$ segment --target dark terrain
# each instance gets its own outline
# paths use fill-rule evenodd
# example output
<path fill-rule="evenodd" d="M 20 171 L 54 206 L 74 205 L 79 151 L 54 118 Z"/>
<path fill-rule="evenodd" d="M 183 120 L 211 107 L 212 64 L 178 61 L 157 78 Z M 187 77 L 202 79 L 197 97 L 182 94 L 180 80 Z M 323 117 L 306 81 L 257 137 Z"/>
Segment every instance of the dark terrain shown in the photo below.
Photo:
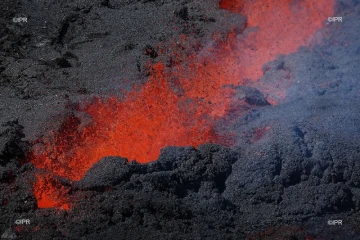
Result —
<path fill-rule="evenodd" d="M 75 206 L 68 211 L 52 209 L 38 209 L 32 186 L 34 175 L 38 170 L 25 158 L 32 141 L 51 129 L 56 128 L 69 114 L 76 114 L 75 104 L 100 94 L 116 94 L 146 82 L 148 74 L 147 65 L 157 62 L 172 64 L 172 55 L 156 53 L 156 45 L 160 42 L 166 46 L 183 34 L 191 36 L 193 43 L 184 52 L 197 52 L 196 45 L 206 46 L 216 31 L 223 38 L 237 22 L 245 23 L 244 17 L 218 8 L 217 1 L 203 0 L 174 1 L 166 0 L 28 1 L 1 0 L 0 8 L 0 234 L 8 238 L 16 235 L 18 239 L 300 239 L 360 239 L 360 36 L 360 0 L 337 1 L 336 16 L 346 16 L 342 24 L 329 24 L 322 29 L 329 37 L 315 47 L 300 47 L 296 53 L 280 56 L 263 67 L 265 74 L 259 81 L 266 83 L 281 78 L 281 70 L 292 72 L 294 84 L 288 90 L 286 101 L 276 106 L 269 105 L 259 91 L 244 89 L 248 103 L 255 106 L 246 116 L 236 119 L 236 111 L 217 123 L 218 131 L 235 131 L 235 144 L 232 148 L 206 143 L 196 149 L 192 147 L 165 147 L 155 163 L 140 164 L 118 157 L 105 157 L 92 167 L 83 179 L 71 185 L 70 194 Z M 28 16 L 28 23 L 12 23 L 12 17 Z M 328 226 L 328 220 L 343 219 L 343 226 Z M 31 219 L 31 225 L 15 225 L 15 219 Z M 58 179 L 64 186 L 70 186 L 68 179 Z M 241 32 L 246 24 L 240 24 L 237 31 Z"/>

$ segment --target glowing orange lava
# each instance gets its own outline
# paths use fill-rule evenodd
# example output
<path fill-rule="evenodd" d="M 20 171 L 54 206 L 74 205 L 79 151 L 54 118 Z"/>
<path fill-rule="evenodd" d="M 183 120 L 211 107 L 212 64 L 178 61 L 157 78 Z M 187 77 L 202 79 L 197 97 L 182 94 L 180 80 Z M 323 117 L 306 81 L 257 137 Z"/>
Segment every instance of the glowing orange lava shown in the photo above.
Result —
<path fill-rule="evenodd" d="M 139 162 L 144 163 L 156 160 L 162 147 L 170 145 L 179 146 L 188 145 L 197 146 L 202 143 L 213 141 L 216 137 L 212 130 L 210 117 L 204 114 L 211 110 L 203 106 L 199 107 L 199 103 L 193 100 L 186 102 L 185 98 L 177 95 L 172 91 L 162 72 L 164 68 L 160 63 L 154 66 L 154 72 L 147 83 L 140 90 L 128 94 L 126 99 L 122 101 L 112 98 L 105 100 L 97 99 L 86 107 L 85 111 L 94 119 L 90 125 L 81 128 L 79 119 L 72 117 L 68 118 L 63 125 L 60 132 L 49 138 L 42 147 L 44 148 L 41 153 L 32 160 L 36 167 L 47 169 L 59 176 L 75 180 L 80 180 L 92 165 L 105 156 L 124 156 L 131 160 L 135 159 Z"/>
<path fill-rule="evenodd" d="M 70 205 L 67 201 L 67 197 L 68 189 L 64 186 L 63 186 L 56 180 L 50 175 L 43 175 L 37 174 L 36 176 L 37 180 L 34 189 L 35 189 L 34 194 L 37 200 L 38 208 L 50 208 L 54 207 L 59 209 L 68 210 L 70 209 Z"/>
<path fill-rule="evenodd" d="M 73 116 L 68 118 L 58 132 L 43 139 L 43 143 L 35 145 L 31 160 L 37 168 L 45 169 L 56 175 L 73 180 L 80 180 L 91 166 L 105 156 L 120 156 L 143 163 L 156 160 L 162 148 L 166 146 L 197 146 L 202 143 L 211 142 L 222 144 L 222 139 L 213 131 L 213 125 L 216 120 L 226 115 L 233 91 L 226 85 L 250 85 L 269 92 L 269 100 L 275 104 L 278 94 L 286 95 L 286 89 L 277 89 L 273 86 L 257 86 L 257 81 L 263 74 L 262 65 L 274 59 L 280 54 L 288 54 L 296 51 L 299 46 L 308 45 L 316 31 L 322 27 L 322 23 L 331 15 L 334 5 L 334 0 L 315 1 L 311 0 L 295 1 L 288 0 L 280 1 L 265 0 L 253 1 L 237 1 L 223 0 L 219 3 L 221 7 L 247 16 L 248 28 L 243 34 L 230 33 L 226 42 L 217 45 L 207 57 L 191 56 L 189 65 L 179 65 L 171 69 L 166 69 L 161 63 L 155 64 L 148 82 L 140 88 L 126 94 L 125 98 L 121 100 L 115 98 L 97 99 L 87 105 L 83 110 L 91 116 L 92 120 L 90 124 L 84 125 L 79 118 Z M 52 201 L 55 190 L 39 178 L 34 191 L 40 207 L 65 207 L 62 193 L 57 201 Z M 46 198 L 44 187 L 48 189 L 50 198 Z M 171 79 L 177 79 L 176 83 Z"/>

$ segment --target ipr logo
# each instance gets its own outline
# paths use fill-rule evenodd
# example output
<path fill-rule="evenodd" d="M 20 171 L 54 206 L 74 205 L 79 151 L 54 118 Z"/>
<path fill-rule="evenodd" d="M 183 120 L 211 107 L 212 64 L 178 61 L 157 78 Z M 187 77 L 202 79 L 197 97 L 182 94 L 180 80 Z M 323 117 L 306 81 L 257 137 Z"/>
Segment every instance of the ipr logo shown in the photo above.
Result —
<path fill-rule="evenodd" d="M 328 225 L 342 225 L 342 220 L 328 220 Z"/>
<path fill-rule="evenodd" d="M 342 22 L 342 17 L 328 17 L 328 22 Z"/>
<path fill-rule="evenodd" d="M 19 225 L 23 225 L 24 224 L 29 225 L 30 223 L 30 219 L 17 219 L 15 222 L 15 224 Z"/>
<path fill-rule="evenodd" d="M 27 17 L 15 17 L 12 19 L 14 23 L 26 22 L 27 24 Z"/>

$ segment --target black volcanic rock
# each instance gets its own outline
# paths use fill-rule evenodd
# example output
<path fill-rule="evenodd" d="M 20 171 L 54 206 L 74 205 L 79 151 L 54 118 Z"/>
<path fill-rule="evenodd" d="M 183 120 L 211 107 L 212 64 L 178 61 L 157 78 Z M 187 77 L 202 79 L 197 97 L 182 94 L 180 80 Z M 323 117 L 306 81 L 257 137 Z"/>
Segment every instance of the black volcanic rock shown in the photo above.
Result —
<path fill-rule="evenodd" d="M 73 185 L 78 186 L 83 189 L 100 189 L 102 190 L 108 187 L 111 187 L 120 184 L 120 183 L 128 181 L 130 177 L 136 170 L 141 168 L 141 165 L 137 164 L 132 164 L 134 165 L 127 164 L 127 159 L 122 158 L 118 157 L 105 157 L 91 167 L 87 172 L 83 179 Z"/>
<path fill-rule="evenodd" d="M 0 165 L 4 166 L 5 165 L 14 159 L 19 160 L 25 157 L 25 153 L 29 144 L 21 139 L 25 136 L 23 132 L 23 126 L 20 125 L 17 120 L 2 124 L 0 132 Z"/>
<path fill-rule="evenodd" d="M 289 236 L 304 237 L 318 231 L 305 224 L 309 222 L 315 222 L 325 227 L 328 219 L 350 219 L 349 215 L 358 208 L 358 190 L 352 186 L 352 182 L 341 181 L 321 182 L 326 177 L 329 164 L 319 167 L 319 161 L 313 160 L 313 164 L 297 150 L 285 144 L 258 148 L 262 155 L 250 154 L 245 151 L 249 146 L 232 150 L 221 146 L 204 144 L 197 149 L 190 147 L 168 147 L 163 149 L 158 161 L 142 165 L 127 163 L 122 158 L 105 158 L 91 169 L 81 182 L 98 181 L 112 189 L 105 192 L 89 193 L 87 199 L 79 199 L 77 205 L 70 214 L 70 218 L 85 210 L 88 227 L 100 225 L 99 232 L 90 234 L 87 239 L 103 238 L 108 239 L 116 238 L 118 232 L 122 232 L 120 239 L 131 237 L 137 239 L 152 238 L 161 234 L 162 238 L 181 239 L 192 236 L 207 236 L 212 239 L 217 239 L 222 235 L 230 239 L 247 237 L 247 232 L 267 230 L 268 223 L 274 226 L 307 226 L 307 230 L 289 232 Z M 349 225 L 336 232 L 337 236 L 344 234 L 357 240 L 355 233 L 348 232 L 354 225 Z M 110 211 L 112 226 L 101 225 L 97 217 L 101 216 L 105 217 Z M 98 204 L 95 212 L 86 212 L 92 202 Z M 335 168 L 333 175 L 342 174 L 341 169 Z M 74 196 L 83 196 L 82 192 L 77 189 Z M 333 230 L 328 233 L 321 233 L 322 236 L 331 236 Z M 251 148 L 250 152 L 254 152 L 255 148 Z M 114 170 L 115 165 L 120 169 Z M 123 181 L 117 181 L 120 177 Z"/>
<path fill-rule="evenodd" d="M 266 106 L 271 104 L 266 100 L 266 99 L 262 93 L 257 89 L 252 87 L 244 86 L 235 86 L 237 87 L 232 86 L 236 91 L 236 95 L 234 100 L 243 100 L 247 103 L 251 105 L 260 106 Z"/>

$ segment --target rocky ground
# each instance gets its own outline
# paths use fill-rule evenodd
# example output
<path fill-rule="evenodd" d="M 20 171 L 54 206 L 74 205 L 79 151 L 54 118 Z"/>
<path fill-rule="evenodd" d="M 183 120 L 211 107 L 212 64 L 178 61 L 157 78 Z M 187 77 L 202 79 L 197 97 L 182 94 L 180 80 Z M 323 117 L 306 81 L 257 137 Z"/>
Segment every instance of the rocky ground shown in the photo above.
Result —
<path fill-rule="evenodd" d="M 3 0 L 0 4 L 0 188 L 0 234 L 8 238 L 16 235 L 20 239 L 272 239 L 360 239 L 359 211 L 360 207 L 360 83 L 359 78 L 360 44 L 360 2 L 356 0 L 337 1 L 336 14 L 347 17 L 341 25 L 329 24 L 322 29 L 327 39 L 315 47 L 302 47 L 295 53 L 280 57 L 264 66 L 264 76 L 258 81 L 266 83 L 279 79 L 284 70 L 291 72 L 294 84 L 288 89 L 287 100 L 278 106 L 269 105 L 260 92 L 242 88 L 250 105 L 256 98 L 256 107 L 245 116 L 237 118 L 236 111 L 217 123 L 219 131 L 234 131 L 236 141 L 233 147 L 205 144 L 196 149 L 192 147 L 168 147 L 163 149 L 157 162 L 145 164 L 127 163 L 126 159 L 106 157 L 93 166 L 83 179 L 71 185 L 70 194 L 76 207 L 68 211 L 38 208 L 32 189 L 32 183 L 36 169 L 25 158 L 32 141 L 57 125 L 67 116 L 75 112 L 74 104 L 100 94 L 115 94 L 121 96 L 121 90 L 128 90 L 145 82 L 149 73 L 147 66 L 156 62 L 166 62 L 170 67 L 174 64 L 171 53 L 161 54 L 157 52 L 157 43 L 174 51 L 181 46 L 173 45 L 184 34 L 191 37 L 190 44 L 183 51 L 184 55 L 200 51 L 196 46 L 206 46 L 215 32 L 224 38 L 235 23 L 245 23 L 245 17 L 219 9 L 217 1 L 203 0 L 176 1 L 162 0 L 134 0 L 124 1 L 104 0 L 55 1 Z M 15 225 L 15 219 L 31 219 L 31 225 Z M 343 226 L 329 226 L 328 220 L 343 219 Z M 28 17 L 28 23 L 13 23 L 12 17 Z M 245 24 L 237 24 L 239 33 L 245 28 Z M 62 184 L 70 186 L 66 179 L 59 179 Z"/>

